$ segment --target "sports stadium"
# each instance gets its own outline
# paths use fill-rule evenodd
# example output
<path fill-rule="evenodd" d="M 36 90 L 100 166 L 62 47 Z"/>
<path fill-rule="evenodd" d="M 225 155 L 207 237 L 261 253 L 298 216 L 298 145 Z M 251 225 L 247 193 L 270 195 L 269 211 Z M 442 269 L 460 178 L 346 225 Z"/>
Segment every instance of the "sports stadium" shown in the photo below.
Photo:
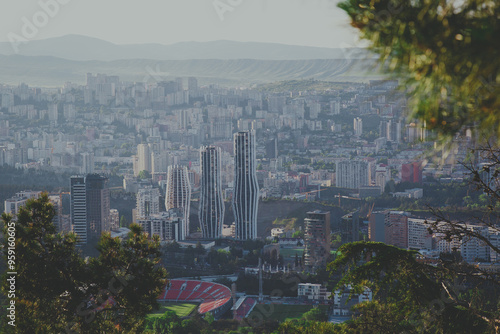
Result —
<path fill-rule="evenodd" d="M 157 301 L 164 302 L 175 302 L 179 303 L 184 302 L 195 303 L 199 303 L 198 312 L 203 315 L 208 312 L 213 314 L 214 318 L 218 319 L 232 307 L 232 301 L 231 290 L 227 287 L 221 284 L 216 283 L 193 280 L 174 279 L 169 281 L 160 295 Z"/>

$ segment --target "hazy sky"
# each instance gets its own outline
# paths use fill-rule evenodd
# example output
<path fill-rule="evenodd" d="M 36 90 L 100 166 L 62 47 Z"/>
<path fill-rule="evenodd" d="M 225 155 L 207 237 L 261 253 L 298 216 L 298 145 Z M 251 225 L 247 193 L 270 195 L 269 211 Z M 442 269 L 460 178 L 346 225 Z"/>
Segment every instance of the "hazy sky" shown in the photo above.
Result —
<path fill-rule="evenodd" d="M 0 41 L 7 41 L 10 32 L 22 36 L 22 29 L 25 21 L 32 23 L 37 19 L 40 27 L 31 39 L 42 39 L 69 34 L 79 34 L 95 37 L 119 44 L 142 43 L 154 43 L 169 44 L 185 41 L 201 41 L 224 40 L 270 42 L 299 45 L 330 47 L 344 47 L 348 45 L 357 46 L 357 35 L 355 30 L 349 26 L 347 15 L 340 9 L 336 7 L 338 0 L 140 0 L 0 0 Z M 41 3 L 54 3 L 60 3 L 59 8 L 49 7 L 53 12 L 51 17 L 42 12 Z M 217 12 L 215 4 L 219 4 Z"/>

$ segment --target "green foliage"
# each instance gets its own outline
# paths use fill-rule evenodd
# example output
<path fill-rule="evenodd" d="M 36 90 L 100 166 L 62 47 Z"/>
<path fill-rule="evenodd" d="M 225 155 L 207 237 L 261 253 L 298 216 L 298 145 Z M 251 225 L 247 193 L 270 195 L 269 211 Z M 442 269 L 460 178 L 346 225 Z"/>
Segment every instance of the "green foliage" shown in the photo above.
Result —
<path fill-rule="evenodd" d="M 117 238 L 111 238 L 109 233 L 103 235 L 98 246 L 101 255 L 88 261 L 83 260 L 76 249 L 76 234 L 57 234 L 52 221 L 54 209 L 45 193 L 38 199 L 28 200 L 25 207 L 21 208 L 15 225 L 16 231 L 16 269 L 17 273 L 16 286 L 16 331 L 20 333 L 57 333 L 71 331 L 90 333 L 136 332 L 142 330 L 144 316 L 157 306 L 156 299 L 165 284 L 166 270 L 157 266 L 159 259 L 159 240 L 150 241 L 138 225 L 132 225 L 128 239 L 122 241 Z M 12 223 L 12 216 L 3 215 L 3 233 Z M 1 289 L 5 294 L 8 290 L 5 278 Z M 4 255 L 8 255 L 7 248 L 9 243 L 4 239 Z M 8 332 L 9 327 L 4 327 L 2 332 Z"/>
<path fill-rule="evenodd" d="M 141 170 L 143 171 L 140 171 L 138 175 L 138 179 L 143 180 L 143 179 L 147 179 L 151 178 L 151 176 L 149 172 L 145 170 Z"/>
<path fill-rule="evenodd" d="M 79 289 L 86 276 L 86 272 L 83 261 L 75 251 L 76 239 L 74 234 L 58 235 L 52 220 L 55 214 L 54 208 L 49 202 L 47 194 L 43 194 L 39 200 L 29 200 L 25 207 L 21 207 L 17 217 L 17 222 L 13 221 L 10 215 L 2 214 L 3 234 L 7 236 L 7 228 L 15 224 L 15 270 L 8 270 L 17 272 L 16 281 L 16 331 L 22 333 L 51 333 L 64 331 L 66 324 L 71 322 L 74 313 L 84 294 Z M 7 273 L 2 276 L 2 290 L 6 295 L 8 291 Z M 5 258 L 8 256 L 8 242 L 5 238 L 3 242 Z M 3 331 L 8 332 L 10 327 L 4 327 Z"/>
<path fill-rule="evenodd" d="M 278 334 L 316 334 L 320 333 L 329 334 L 335 334 L 350 333 L 343 329 L 343 325 L 339 325 L 326 322 L 311 321 L 301 320 L 294 320 L 290 321 L 286 321 L 279 326 L 278 330 L 273 333 Z"/>
<path fill-rule="evenodd" d="M 220 249 L 216 251 L 213 247 L 207 255 L 207 261 L 215 270 L 217 274 L 232 274 L 237 267 L 237 262 L 235 258 L 228 252 Z"/>
<path fill-rule="evenodd" d="M 128 227 L 129 224 L 127 220 L 123 214 L 120 218 L 120 227 Z"/>
<path fill-rule="evenodd" d="M 500 59 L 499 55 L 500 43 L 500 22 L 497 17 L 500 10 L 500 2 L 481 0 L 445 1 L 345 0 L 338 5 L 351 17 L 351 25 L 359 29 L 362 37 L 370 41 L 371 50 L 381 55 L 379 59 L 383 69 L 406 81 L 404 85 L 412 96 L 409 107 L 415 117 L 426 123 L 427 128 L 435 130 L 442 137 L 450 140 L 455 133 L 466 128 L 475 128 L 479 134 L 478 138 L 486 141 L 493 135 L 500 136 L 500 119 L 498 111 L 500 104 Z"/>
<path fill-rule="evenodd" d="M 432 267 L 417 262 L 413 251 L 408 251 L 382 243 L 372 242 L 357 242 L 342 245 L 339 249 L 340 255 L 329 265 L 329 269 L 333 271 L 340 269 L 346 270 L 337 287 L 341 288 L 350 284 L 355 292 L 361 293 L 366 285 L 376 294 L 383 292 L 388 300 L 404 302 L 408 307 L 410 303 L 425 303 L 431 301 L 439 292 L 437 284 L 433 279 Z M 363 261 L 368 256 L 369 260 Z"/>
<path fill-rule="evenodd" d="M 333 273 L 339 272 L 341 276 L 337 284 L 336 289 L 351 285 L 353 293 L 361 293 L 365 287 L 370 287 L 374 296 L 374 301 L 357 305 L 353 310 L 360 315 L 347 325 L 352 332 L 411 333 L 485 333 L 490 319 L 495 319 L 495 314 L 473 307 L 469 302 L 456 299 L 459 293 L 464 287 L 460 283 L 455 270 L 451 270 L 450 261 L 443 261 L 441 266 L 432 266 L 416 260 L 416 253 L 380 243 L 368 242 L 358 242 L 344 245 L 338 250 L 342 253 L 328 267 Z M 462 264 L 458 271 L 465 273 L 470 269 Z M 478 284 L 471 278 L 463 281 L 469 285 Z M 468 305 L 467 309 L 462 307 Z"/>
<path fill-rule="evenodd" d="M 181 321 L 174 311 L 166 311 L 162 316 L 153 318 L 147 321 L 146 328 L 149 332 L 158 333 L 172 334 L 177 333 L 182 333 L 182 329 L 183 330 Z"/>
<path fill-rule="evenodd" d="M 179 318 L 185 317 L 191 314 L 193 310 L 197 308 L 197 304 L 188 303 L 166 302 L 160 302 L 160 308 L 147 315 L 146 321 L 147 323 L 149 319 L 162 316 L 165 312 L 169 311 L 173 311 Z"/>
<path fill-rule="evenodd" d="M 319 169 L 325 170 L 329 170 L 333 172 L 335 172 L 336 168 L 336 164 L 332 162 L 325 163 L 323 160 L 318 160 L 320 161 L 316 161 L 313 163 L 311 165 L 314 170 L 321 170 Z"/>
<path fill-rule="evenodd" d="M 313 308 L 309 311 L 305 313 L 304 312 L 303 319 L 310 321 L 320 321 L 320 322 L 329 320 L 327 315 L 324 311 L 317 307 L 316 307 L 314 308 Z"/>
<path fill-rule="evenodd" d="M 197 255 L 204 255 L 206 252 L 205 248 L 202 246 L 200 242 L 199 241 L 196 245 L 195 250 Z"/>

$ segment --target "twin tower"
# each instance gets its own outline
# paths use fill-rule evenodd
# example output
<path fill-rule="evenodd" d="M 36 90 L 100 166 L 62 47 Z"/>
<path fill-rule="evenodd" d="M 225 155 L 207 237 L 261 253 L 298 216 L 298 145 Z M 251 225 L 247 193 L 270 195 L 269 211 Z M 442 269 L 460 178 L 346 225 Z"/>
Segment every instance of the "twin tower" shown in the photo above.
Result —
<path fill-rule="evenodd" d="M 259 191 L 256 174 L 255 133 L 249 131 L 234 133 L 234 160 L 235 176 L 232 203 L 235 221 L 235 238 L 239 240 L 257 239 L 257 218 Z M 222 237 L 222 227 L 224 222 L 225 208 L 223 198 L 221 174 L 221 148 L 212 146 L 201 147 L 200 155 L 201 177 L 201 184 L 199 208 L 199 217 L 203 238 L 210 239 L 216 239 Z M 179 203 L 169 203 L 169 198 L 176 193 L 185 200 L 188 195 L 186 191 L 182 191 L 175 180 L 181 181 L 183 179 L 188 188 L 187 171 L 185 167 L 172 167 L 169 171 L 167 193 L 172 188 L 171 195 L 167 194 L 166 204 L 167 208 L 172 207 L 179 207 Z M 186 235 L 189 234 L 188 227 L 189 204 L 186 203 L 188 207 L 185 213 Z M 178 173 L 185 174 L 185 176 L 177 175 Z"/>

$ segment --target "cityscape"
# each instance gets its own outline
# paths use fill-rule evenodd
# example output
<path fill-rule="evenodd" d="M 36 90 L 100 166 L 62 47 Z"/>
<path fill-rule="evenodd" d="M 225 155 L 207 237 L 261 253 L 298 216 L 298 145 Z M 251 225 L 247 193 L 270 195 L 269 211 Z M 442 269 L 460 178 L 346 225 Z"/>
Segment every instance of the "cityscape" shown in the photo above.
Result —
<path fill-rule="evenodd" d="M 440 22 L 433 31 L 412 27 L 442 40 L 436 52 L 431 45 L 420 54 L 409 51 L 414 40 L 403 33 L 385 31 L 379 20 L 400 24 L 399 16 L 412 21 L 419 5 L 387 6 L 379 2 L 347 0 L 337 5 L 348 23 L 361 31 L 372 47 L 357 43 L 335 49 L 321 44 L 317 35 L 308 44 L 298 36 L 295 45 L 273 44 L 271 35 L 261 39 L 262 45 L 245 40 L 217 42 L 200 32 L 199 41 L 176 44 L 114 44 L 74 35 L 17 41 L 17 52 L 5 51 L 9 42 L 0 43 L 0 60 L 20 66 L 3 70 L 0 85 L 0 207 L 2 214 L 2 316 L 0 333 L 496 333 L 500 330 L 500 225 L 499 220 L 500 158 L 498 144 L 499 57 L 474 53 L 475 35 L 456 30 L 448 44 L 449 27 L 429 9 L 420 9 L 420 22 Z M 216 22 L 239 30 L 233 18 L 258 5 L 241 1 L 210 1 Z M 40 3 L 40 13 L 57 19 L 73 6 L 57 0 Z M 318 4 L 293 3 L 287 11 L 327 11 Z M 101 54 L 91 47 L 79 52 L 79 45 L 101 45 Z M 499 5 L 480 1 L 486 7 L 498 14 Z M 399 36 L 386 40 L 378 37 L 379 31 Z M 491 40 L 491 54 L 498 55 L 498 41 Z M 453 1 L 444 5 L 461 15 Z M 494 18 L 488 31 L 499 32 Z M 381 10 L 389 12 L 385 18 L 376 17 Z M 266 9 L 259 7 L 264 21 Z"/>

